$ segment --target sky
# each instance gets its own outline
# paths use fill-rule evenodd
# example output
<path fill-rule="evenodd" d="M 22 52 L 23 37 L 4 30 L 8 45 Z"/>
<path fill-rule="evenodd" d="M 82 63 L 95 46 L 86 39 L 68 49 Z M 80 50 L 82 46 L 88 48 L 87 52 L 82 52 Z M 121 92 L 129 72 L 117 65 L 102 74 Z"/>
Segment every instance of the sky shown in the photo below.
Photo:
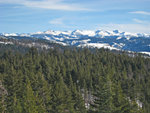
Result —
<path fill-rule="evenodd" d="M 41 31 L 54 30 L 59 30 L 63 31 L 80 29 L 78 30 L 112 30 L 117 29 L 123 31 L 134 33 L 146 33 L 150 34 L 150 0 L 0 0 L 0 33 L 28 33 Z"/>

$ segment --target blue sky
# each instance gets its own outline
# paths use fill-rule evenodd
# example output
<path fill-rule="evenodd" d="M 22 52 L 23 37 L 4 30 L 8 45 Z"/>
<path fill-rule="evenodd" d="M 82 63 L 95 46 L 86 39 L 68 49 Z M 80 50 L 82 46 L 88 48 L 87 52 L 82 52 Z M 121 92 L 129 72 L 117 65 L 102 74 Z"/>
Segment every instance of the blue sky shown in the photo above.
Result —
<path fill-rule="evenodd" d="M 18 33 L 25 33 L 41 31 L 52 30 L 62 30 L 62 31 L 79 29 L 80 30 L 98 30 L 96 29 L 110 30 L 117 29 L 122 31 L 133 32 L 146 33 L 150 34 L 150 0 L 0 0 L 0 32 L 13 33 L 11 32 Z"/>

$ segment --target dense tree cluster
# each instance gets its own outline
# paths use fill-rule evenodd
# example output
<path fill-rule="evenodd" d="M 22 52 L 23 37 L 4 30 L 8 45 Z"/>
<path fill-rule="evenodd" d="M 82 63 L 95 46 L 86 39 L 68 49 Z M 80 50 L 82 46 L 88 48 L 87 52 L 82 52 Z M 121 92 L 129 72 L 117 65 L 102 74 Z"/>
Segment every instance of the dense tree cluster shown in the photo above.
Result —
<path fill-rule="evenodd" d="M 135 57 L 130 57 L 124 54 L 115 54 L 106 50 L 102 49 L 95 49 L 91 50 L 87 49 L 71 49 L 67 48 L 63 50 L 59 49 L 60 48 L 39 51 L 32 47 L 29 51 L 23 54 L 19 52 L 6 51 L 0 54 L 0 112 L 5 113 L 150 113 L 150 59 L 139 56 Z"/>

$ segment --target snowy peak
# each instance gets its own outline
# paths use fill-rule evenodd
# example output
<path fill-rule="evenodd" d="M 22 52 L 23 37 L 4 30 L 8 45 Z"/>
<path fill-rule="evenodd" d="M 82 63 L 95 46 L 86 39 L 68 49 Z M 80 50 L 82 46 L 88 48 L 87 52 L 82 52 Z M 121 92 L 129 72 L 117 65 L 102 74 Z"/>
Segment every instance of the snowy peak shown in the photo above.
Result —
<path fill-rule="evenodd" d="M 112 34 L 110 31 L 98 30 L 96 31 L 95 32 L 97 37 L 105 38 L 103 37 L 107 36 L 111 36 Z"/>
<path fill-rule="evenodd" d="M 71 35 L 74 36 L 95 36 L 95 32 L 90 30 L 75 30 L 73 31 L 72 31 Z"/>
<path fill-rule="evenodd" d="M 42 32 L 38 31 L 40 32 L 31 33 L 30 35 L 39 35 L 37 34 L 42 35 L 56 35 L 54 36 L 59 35 L 70 35 L 71 33 L 71 31 L 59 31 L 50 30 Z"/>
<path fill-rule="evenodd" d="M 112 50 L 122 50 L 138 52 L 143 53 L 150 53 L 150 35 L 143 33 L 136 33 L 122 32 L 118 30 L 109 31 L 107 30 L 98 30 L 94 31 L 90 30 L 83 30 L 65 31 L 61 31 L 47 30 L 49 31 L 30 33 L 24 33 L 20 34 L 14 33 L 0 33 L 0 36 L 7 38 L 21 39 L 28 38 L 33 38 L 42 39 L 56 43 L 58 43 L 64 45 L 82 47 L 88 47 L 93 48 L 91 47 L 103 48 L 101 47 L 106 48 Z"/>
<path fill-rule="evenodd" d="M 0 33 L 1 36 L 19 36 L 19 34 L 15 33 Z"/>
<path fill-rule="evenodd" d="M 128 37 L 126 38 L 133 37 L 150 37 L 150 35 L 143 33 L 136 33 L 122 32 L 118 30 L 109 31 L 101 30 L 91 31 L 93 30 L 82 30 L 66 31 L 59 31 L 49 30 L 47 31 L 41 32 L 41 31 L 33 33 L 27 33 L 29 34 L 24 33 L 20 34 L 14 33 L 1 33 L 0 35 L 7 36 L 25 36 L 40 35 L 50 35 L 59 36 L 63 36 L 78 37 L 83 36 L 96 37 L 103 38 L 107 36 L 113 36 Z"/>

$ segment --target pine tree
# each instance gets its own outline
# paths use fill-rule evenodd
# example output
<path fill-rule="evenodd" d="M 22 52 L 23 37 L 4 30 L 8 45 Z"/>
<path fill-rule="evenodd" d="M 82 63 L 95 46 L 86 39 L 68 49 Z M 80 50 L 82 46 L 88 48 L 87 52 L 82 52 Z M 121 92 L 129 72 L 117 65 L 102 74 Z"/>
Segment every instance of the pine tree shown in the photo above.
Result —
<path fill-rule="evenodd" d="M 56 113 L 54 112 L 60 113 L 69 112 L 74 113 L 74 107 L 73 109 L 74 103 L 72 100 L 71 93 L 65 84 L 62 78 L 63 77 L 59 77 L 59 80 L 57 81 L 55 81 L 54 86 L 52 90 L 52 109 L 51 113 L 52 112 Z"/>
<path fill-rule="evenodd" d="M 27 79 L 25 92 L 24 95 L 25 93 L 24 98 L 24 104 L 23 102 L 24 106 L 24 112 L 29 113 L 38 113 L 38 106 L 36 104 L 36 97 L 34 96 L 34 92 L 33 91 L 29 80 Z"/>
<path fill-rule="evenodd" d="M 81 97 L 81 92 L 78 92 L 76 88 L 76 85 L 73 83 L 71 75 L 69 77 L 69 88 L 71 91 L 72 96 L 72 100 L 74 100 L 74 108 L 76 112 L 77 113 L 86 113 L 86 110 L 84 101 L 82 95 Z"/>
<path fill-rule="evenodd" d="M 118 84 L 114 84 L 113 91 L 113 104 L 114 106 L 113 113 L 130 113 L 130 104 L 128 98 L 126 97 L 125 96 L 122 91 L 121 86 L 119 83 Z"/>
<path fill-rule="evenodd" d="M 17 100 L 16 94 L 14 94 L 14 99 L 13 103 L 14 101 L 13 106 L 13 113 L 22 113 L 23 111 L 23 107 L 22 107 L 20 102 L 18 98 Z"/>
<path fill-rule="evenodd" d="M 38 81 L 39 81 L 39 82 L 38 86 L 39 84 L 38 88 L 39 86 L 38 91 L 38 97 L 41 98 L 42 103 L 44 107 L 46 110 L 46 112 L 50 112 L 52 106 L 51 105 L 51 88 L 52 90 L 51 85 L 48 84 L 48 83 L 40 73 Z"/>
<path fill-rule="evenodd" d="M 8 94 L 7 90 L 6 90 L 2 84 L 1 79 L 0 81 L 0 111 L 1 113 L 5 113 L 6 111 L 6 101 L 5 103 L 6 99 L 6 98 Z"/>
<path fill-rule="evenodd" d="M 99 79 L 99 83 L 100 84 L 96 85 L 96 90 L 94 94 L 93 93 L 94 99 L 94 104 L 91 104 L 91 111 L 97 113 L 112 113 L 113 108 L 112 101 L 112 97 L 111 86 L 111 82 L 108 75 L 106 76 L 100 76 Z"/>

